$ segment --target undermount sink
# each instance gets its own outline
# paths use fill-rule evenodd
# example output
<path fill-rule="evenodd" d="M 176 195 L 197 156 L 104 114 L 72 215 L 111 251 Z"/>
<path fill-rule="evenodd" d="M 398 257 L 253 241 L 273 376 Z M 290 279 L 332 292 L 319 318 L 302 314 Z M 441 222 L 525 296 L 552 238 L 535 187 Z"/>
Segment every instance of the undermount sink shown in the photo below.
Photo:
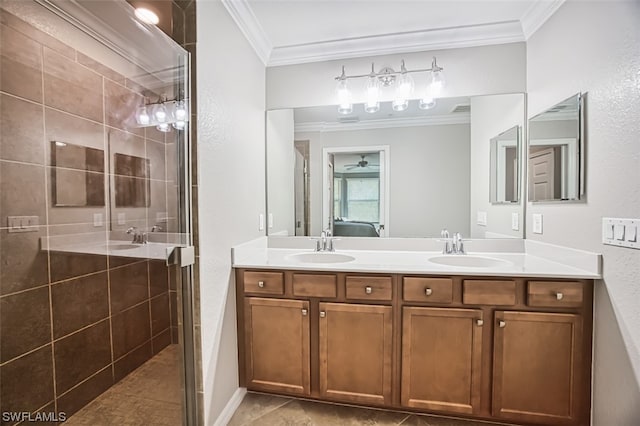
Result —
<path fill-rule="evenodd" d="M 109 243 L 106 247 L 110 250 L 124 250 L 135 249 L 141 247 L 141 245 L 139 244 L 127 243 Z"/>
<path fill-rule="evenodd" d="M 465 267 L 479 267 L 484 268 L 504 266 L 511 264 L 508 261 L 490 257 L 466 255 L 441 255 L 443 256 L 438 256 L 428 259 L 430 262 L 442 265 Z"/>
<path fill-rule="evenodd" d="M 355 257 L 343 254 L 328 252 L 307 252 L 290 255 L 288 258 L 295 261 L 303 263 L 344 263 L 349 262 L 355 260 Z"/>

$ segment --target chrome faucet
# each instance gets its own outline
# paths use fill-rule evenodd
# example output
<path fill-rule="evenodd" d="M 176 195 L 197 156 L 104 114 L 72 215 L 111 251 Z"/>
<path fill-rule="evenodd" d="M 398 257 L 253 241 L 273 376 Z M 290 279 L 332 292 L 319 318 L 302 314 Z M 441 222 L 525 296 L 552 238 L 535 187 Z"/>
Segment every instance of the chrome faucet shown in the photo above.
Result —
<path fill-rule="evenodd" d="M 455 233 L 453 237 L 452 250 L 454 254 L 465 254 L 463 240 L 461 234 L 458 232 L 459 233 Z"/>
<path fill-rule="evenodd" d="M 146 232 L 143 232 L 137 229 L 137 227 L 129 227 L 131 228 L 127 229 L 126 233 L 133 236 L 132 244 L 146 244 L 148 241 L 148 237 Z"/>
<path fill-rule="evenodd" d="M 445 245 L 442 252 L 444 254 L 465 254 L 463 240 L 461 234 L 458 232 L 454 233 L 450 239 L 450 235 L 447 229 L 443 229 L 441 232 L 441 237 L 444 239 Z"/>
<path fill-rule="evenodd" d="M 316 247 L 315 252 L 334 252 L 335 250 L 333 242 L 337 240 L 332 237 L 332 232 L 330 228 L 328 228 L 320 233 L 320 238 L 316 238 Z"/>
<path fill-rule="evenodd" d="M 446 228 L 441 231 L 441 237 L 444 239 L 445 245 L 442 252 L 444 254 L 451 254 L 452 251 L 451 246 L 450 236 L 448 231 Z"/>

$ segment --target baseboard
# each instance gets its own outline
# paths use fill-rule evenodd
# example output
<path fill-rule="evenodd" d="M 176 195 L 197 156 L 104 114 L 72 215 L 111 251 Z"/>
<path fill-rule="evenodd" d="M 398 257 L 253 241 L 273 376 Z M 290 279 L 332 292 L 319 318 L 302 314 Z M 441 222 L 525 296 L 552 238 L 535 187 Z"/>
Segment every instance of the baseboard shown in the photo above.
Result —
<path fill-rule="evenodd" d="M 237 389 L 228 402 L 214 423 L 214 426 L 225 426 L 228 424 L 247 392 L 246 388 L 241 387 Z"/>

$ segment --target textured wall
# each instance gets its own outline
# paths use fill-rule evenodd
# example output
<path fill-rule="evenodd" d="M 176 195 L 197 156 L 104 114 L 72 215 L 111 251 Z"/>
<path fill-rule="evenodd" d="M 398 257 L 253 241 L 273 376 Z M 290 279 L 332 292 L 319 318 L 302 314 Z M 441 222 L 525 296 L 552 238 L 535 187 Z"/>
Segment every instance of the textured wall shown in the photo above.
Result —
<path fill-rule="evenodd" d="M 530 117 L 578 92 L 586 92 L 586 183 L 587 197 L 585 202 L 574 204 L 529 204 L 527 208 L 527 238 L 603 253 L 604 279 L 596 284 L 595 297 L 593 424 L 597 426 L 620 425 L 636 425 L 640 420 L 640 297 L 640 251 L 601 245 L 601 217 L 640 217 L 640 1 L 598 2 L 566 2 L 529 41 L 527 47 L 527 86 Z M 532 213 L 543 213 L 544 235 L 537 235 L 530 231 Z"/>

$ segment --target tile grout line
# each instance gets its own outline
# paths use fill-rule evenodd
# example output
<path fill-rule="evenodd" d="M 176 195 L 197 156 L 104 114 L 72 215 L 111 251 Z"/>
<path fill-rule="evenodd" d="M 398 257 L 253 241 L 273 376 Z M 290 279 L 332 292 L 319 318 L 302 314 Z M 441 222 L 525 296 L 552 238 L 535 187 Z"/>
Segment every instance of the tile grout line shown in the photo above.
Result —
<path fill-rule="evenodd" d="M 281 408 L 295 400 L 296 399 L 290 399 L 285 402 L 273 408 L 266 411 L 254 419 L 251 420 L 250 424 L 252 424 L 261 418 Z M 235 411 L 234 414 L 235 416 Z"/>

